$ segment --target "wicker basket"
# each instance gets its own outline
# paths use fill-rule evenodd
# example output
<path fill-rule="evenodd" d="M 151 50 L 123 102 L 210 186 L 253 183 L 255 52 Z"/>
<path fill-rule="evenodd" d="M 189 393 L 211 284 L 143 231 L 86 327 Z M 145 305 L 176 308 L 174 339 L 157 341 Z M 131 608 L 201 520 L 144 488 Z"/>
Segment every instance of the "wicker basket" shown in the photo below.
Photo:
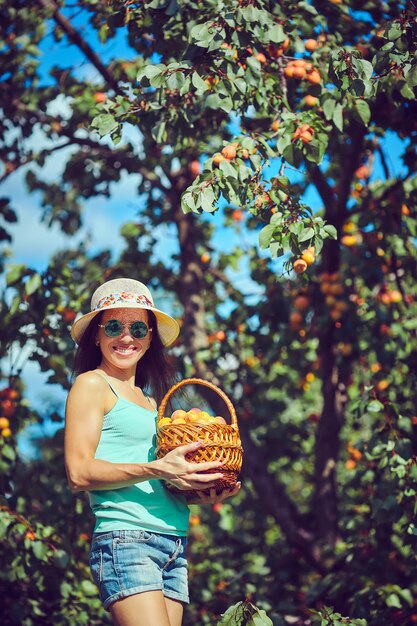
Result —
<path fill-rule="evenodd" d="M 215 487 L 217 492 L 234 487 L 241 469 L 243 451 L 240 438 L 236 414 L 233 404 L 224 392 L 214 384 L 199 378 L 192 378 L 183 380 L 171 387 L 164 397 L 158 409 L 158 422 L 164 415 L 167 404 L 171 396 L 182 386 L 195 384 L 204 386 L 213 390 L 224 400 L 231 417 L 231 424 L 205 423 L 168 424 L 157 430 L 157 459 L 161 458 L 171 451 L 179 446 L 192 443 L 200 440 L 206 443 L 205 446 L 186 456 L 188 461 L 198 463 L 209 461 L 221 461 L 225 464 L 218 470 L 212 470 L 212 472 L 221 471 L 224 477 L 216 482 Z M 184 495 L 189 499 L 196 495 L 194 490 L 180 490 L 166 482 L 166 486 L 170 491 Z"/>

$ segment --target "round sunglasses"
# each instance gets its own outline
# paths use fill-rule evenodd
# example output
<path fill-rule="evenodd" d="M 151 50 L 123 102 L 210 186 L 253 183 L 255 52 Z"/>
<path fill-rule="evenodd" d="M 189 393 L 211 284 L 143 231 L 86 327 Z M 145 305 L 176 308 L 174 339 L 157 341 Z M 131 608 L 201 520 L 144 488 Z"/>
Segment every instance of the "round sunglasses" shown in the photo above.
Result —
<path fill-rule="evenodd" d="M 109 337 L 113 338 L 121 335 L 125 326 L 129 326 L 129 331 L 131 336 L 136 339 L 141 339 L 147 336 L 148 332 L 152 332 L 152 329 L 149 329 L 145 322 L 141 321 L 136 321 L 129 324 L 116 319 L 112 319 L 103 324 L 99 324 L 98 326 L 104 329 L 105 334 Z"/>

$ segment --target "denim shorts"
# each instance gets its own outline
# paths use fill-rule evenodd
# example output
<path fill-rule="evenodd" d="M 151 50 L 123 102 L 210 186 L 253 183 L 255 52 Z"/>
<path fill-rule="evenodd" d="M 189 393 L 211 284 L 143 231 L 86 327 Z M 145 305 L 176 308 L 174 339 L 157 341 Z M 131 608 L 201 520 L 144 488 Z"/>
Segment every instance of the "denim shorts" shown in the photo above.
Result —
<path fill-rule="evenodd" d="M 94 581 L 99 588 L 100 598 L 106 610 L 113 602 L 138 593 L 155 590 L 162 590 L 164 596 L 185 603 L 189 603 L 188 588 L 187 563 L 185 551 L 187 542 L 186 537 L 153 533 L 142 530 L 120 530 L 111 532 L 97 533 L 93 535 L 90 553 L 90 567 Z"/>

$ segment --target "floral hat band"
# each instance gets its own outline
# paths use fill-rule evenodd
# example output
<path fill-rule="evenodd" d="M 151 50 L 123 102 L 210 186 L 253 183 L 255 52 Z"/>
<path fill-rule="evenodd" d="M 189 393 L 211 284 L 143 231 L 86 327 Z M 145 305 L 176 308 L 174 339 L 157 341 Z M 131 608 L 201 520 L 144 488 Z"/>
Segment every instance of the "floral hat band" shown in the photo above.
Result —
<path fill-rule="evenodd" d="M 151 311 L 156 316 L 157 328 L 160 339 L 165 346 L 170 345 L 177 337 L 179 333 L 179 324 L 174 318 L 154 306 L 152 295 L 146 285 L 136 280 L 128 278 L 122 278 L 118 279 L 113 279 L 104 283 L 97 288 L 93 294 L 91 300 L 90 312 L 83 315 L 81 314 L 75 319 L 71 331 L 72 336 L 75 342 L 79 344 L 92 319 L 104 310 L 121 308 L 140 309 Z"/>
<path fill-rule="evenodd" d="M 100 310 L 106 307 L 113 306 L 119 303 L 121 304 L 130 303 L 142 304 L 149 307 L 154 307 L 153 302 L 143 294 L 137 294 L 133 292 L 123 292 L 119 293 L 111 294 L 102 298 L 92 310 L 96 311 Z"/>

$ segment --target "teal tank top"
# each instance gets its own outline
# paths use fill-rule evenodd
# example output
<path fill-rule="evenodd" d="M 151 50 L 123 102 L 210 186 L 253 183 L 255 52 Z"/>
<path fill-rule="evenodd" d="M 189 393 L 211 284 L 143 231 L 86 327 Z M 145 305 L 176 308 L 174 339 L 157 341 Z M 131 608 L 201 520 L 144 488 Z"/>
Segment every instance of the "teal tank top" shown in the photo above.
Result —
<path fill-rule="evenodd" d="M 161 480 L 155 479 L 116 489 L 102 490 L 93 490 L 89 492 L 90 505 L 96 519 L 94 532 L 106 532 L 116 530 L 137 530 L 185 536 L 188 530 L 189 510 L 185 498 L 175 496 L 166 490 Z M 115 463 L 146 463 L 155 459 L 156 441 L 156 410 L 143 408 L 121 397 L 107 379 L 103 376 L 116 396 L 117 401 L 114 407 L 104 415 L 101 435 L 95 454 L 95 458 Z"/>

